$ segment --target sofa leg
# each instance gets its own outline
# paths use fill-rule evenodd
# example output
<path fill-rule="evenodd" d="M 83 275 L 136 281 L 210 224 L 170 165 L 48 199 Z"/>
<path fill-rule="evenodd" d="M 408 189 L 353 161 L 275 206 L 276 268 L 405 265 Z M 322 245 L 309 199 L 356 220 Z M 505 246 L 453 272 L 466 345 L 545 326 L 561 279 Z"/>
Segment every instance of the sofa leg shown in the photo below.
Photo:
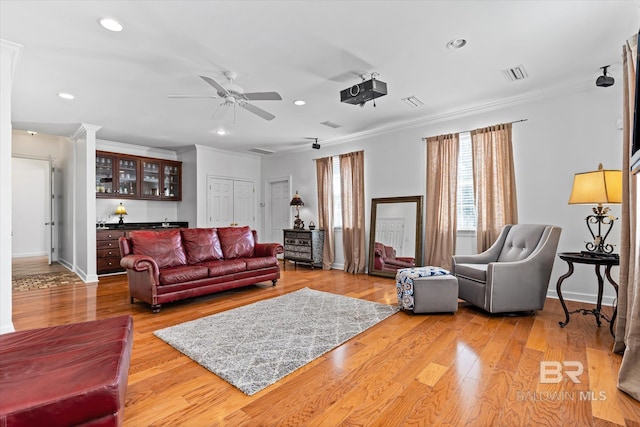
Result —
<path fill-rule="evenodd" d="M 134 299 L 131 295 L 130 299 L 130 303 L 133 304 L 134 303 Z"/>
<path fill-rule="evenodd" d="M 161 304 L 152 304 L 151 306 L 153 314 L 154 313 L 158 313 L 160 312 Z"/>
<path fill-rule="evenodd" d="M 272 286 L 276 286 L 277 280 L 278 279 L 273 279 L 272 282 Z"/>

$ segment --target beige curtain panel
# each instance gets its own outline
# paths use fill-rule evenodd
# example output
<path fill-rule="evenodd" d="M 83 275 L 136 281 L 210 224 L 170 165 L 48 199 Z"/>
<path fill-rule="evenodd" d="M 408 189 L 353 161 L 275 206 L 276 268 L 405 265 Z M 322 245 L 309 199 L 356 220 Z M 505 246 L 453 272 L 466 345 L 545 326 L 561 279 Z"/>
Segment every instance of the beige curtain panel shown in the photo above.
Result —
<path fill-rule="evenodd" d="M 425 229 L 426 241 L 424 265 L 437 266 L 450 270 L 452 259 L 456 248 L 457 212 L 457 171 L 459 144 L 459 134 L 449 134 L 426 138 L 427 149 L 426 170 L 427 177 L 426 184 L 426 218 Z"/>
<path fill-rule="evenodd" d="M 340 156 L 340 166 L 342 190 L 341 197 L 342 204 L 343 236 L 344 258 L 345 258 L 344 271 L 354 273 L 365 273 L 366 263 L 365 240 L 365 214 L 364 191 L 364 151 L 349 153 Z"/>
<path fill-rule="evenodd" d="M 517 224 L 517 205 L 512 143 L 512 123 L 508 123 L 471 131 L 474 178 L 474 195 L 477 211 L 477 253 L 483 252 L 490 247 L 497 238 L 505 224 Z"/>
<path fill-rule="evenodd" d="M 640 401 L 640 250 L 638 240 L 638 226 L 636 219 L 638 204 L 637 175 L 630 174 L 630 157 L 633 132 L 636 79 L 637 49 L 638 35 L 634 35 L 623 47 L 623 91 L 624 95 L 623 104 L 624 125 L 623 138 L 623 176 L 620 254 L 620 275 L 618 297 L 618 315 L 615 327 L 616 335 L 613 352 L 624 353 L 618 377 L 618 388 L 627 393 L 635 399 Z"/>
<path fill-rule="evenodd" d="M 318 193 L 318 217 L 319 215 L 318 225 L 320 229 L 324 230 L 323 259 L 323 270 L 330 270 L 335 259 L 334 248 L 333 217 L 333 163 L 331 157 L 316 159 L 317 195 Z"/>

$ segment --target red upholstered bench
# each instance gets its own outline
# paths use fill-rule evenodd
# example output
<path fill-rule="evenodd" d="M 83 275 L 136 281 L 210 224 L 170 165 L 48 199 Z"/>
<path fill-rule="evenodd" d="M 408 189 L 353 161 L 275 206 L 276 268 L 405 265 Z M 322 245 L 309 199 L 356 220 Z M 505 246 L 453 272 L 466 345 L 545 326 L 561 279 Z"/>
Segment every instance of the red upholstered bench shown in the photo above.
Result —
<path fill-rule="evenodd" d="M 0 426 L 116 426 L 122 423 L 128 374 L 133 338 L 133 323 L 130 315 L 101 320 L 16 332 L 0 335 Z"/>

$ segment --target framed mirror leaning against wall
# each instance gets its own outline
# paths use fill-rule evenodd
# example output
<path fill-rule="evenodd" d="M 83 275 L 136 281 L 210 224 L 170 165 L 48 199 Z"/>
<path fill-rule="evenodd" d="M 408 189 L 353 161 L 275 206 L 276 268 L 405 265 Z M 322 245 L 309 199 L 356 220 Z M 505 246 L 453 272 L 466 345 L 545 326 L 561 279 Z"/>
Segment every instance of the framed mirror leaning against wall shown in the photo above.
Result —
<path fill-rule="evenodd" d="M 371 204 L 371 218 L 370 229 L 368 274 L 377 276 L 390 277 L 394 278 L 398 269 L 422 266 L 422 196 L 402 196 L 404 197 L 373 198 Z"/>

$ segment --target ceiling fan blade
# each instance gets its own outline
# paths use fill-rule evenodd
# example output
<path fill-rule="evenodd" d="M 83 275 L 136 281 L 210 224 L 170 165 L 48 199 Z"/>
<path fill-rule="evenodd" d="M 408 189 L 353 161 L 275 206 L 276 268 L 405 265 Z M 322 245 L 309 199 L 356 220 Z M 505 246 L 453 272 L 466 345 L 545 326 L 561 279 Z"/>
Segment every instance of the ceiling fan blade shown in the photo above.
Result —
<path fill-rule="evenodd" d="M 196 99 L 203 98 L 214 99 L 218 99 L 219 97 L 215 95 L 179 95 L 172 94 L 168 95 L 168 98 L 189 99 L 193 98 Z"/>
<path fill-rule="evenodd" d="M 229 94 L 228 90 L 226 89 L 216 81 L 212 78 L 204 76 L 200 76 L 203 80 L 213 87 L 220 93 L 226 95 L 224 96 L 228 96 Z"/>
<path fill-rule="evenodd" d="M 222 102 L 216 109 L 213 113 L 211 117 L 211 120 L 222 120 L 224 117 L 227 111 L 229 110 L 230 104 L 226 102 Z"/>
<path fill-rule="evenodd" d="M 246 102 L 239 102 L 239 105 L 243 108 L 261 117 L 266 120 L 272 120 L 276 117 L 274 115 L 253 105 Z"/>
<path fill-rule="evenodd" d="M 254 100 L 252 101 L 261 100 L 282 100 L 282 97 L 276 92 L 246 92 L 242 95 L 248 100 Z"/>

